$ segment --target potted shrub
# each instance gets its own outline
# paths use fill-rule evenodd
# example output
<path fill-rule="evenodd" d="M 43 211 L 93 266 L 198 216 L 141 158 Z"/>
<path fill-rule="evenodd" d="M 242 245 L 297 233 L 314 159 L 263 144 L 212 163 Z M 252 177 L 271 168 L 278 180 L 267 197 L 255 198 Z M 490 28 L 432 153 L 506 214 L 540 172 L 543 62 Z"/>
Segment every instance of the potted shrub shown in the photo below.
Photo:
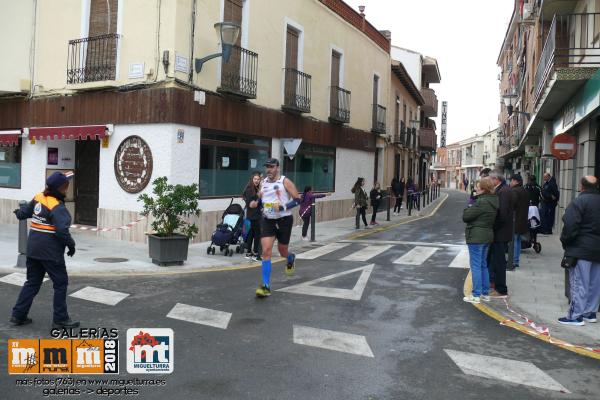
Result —
<path fill-rule="evenodd" d="M 173 185 L 168 183 L 167 177 L 160 177 L 153 181 L 153 197 L 146 194 L 139 195 L 138 201 L 143 203 L 142 215 L 152 215 L 153 219 L 151 225 L 153 233 L 148 235 L 149 255 L 153 263 L 161 266 L 172 265 L 181 265 L 187 259 L 189 240 L 198 233 L 198 227 L 194 224 L 187 221 L 190 216 L 199 216 L 201 211 L 198 207 L 199 197 L 198 184 L 186 185 Z"/>

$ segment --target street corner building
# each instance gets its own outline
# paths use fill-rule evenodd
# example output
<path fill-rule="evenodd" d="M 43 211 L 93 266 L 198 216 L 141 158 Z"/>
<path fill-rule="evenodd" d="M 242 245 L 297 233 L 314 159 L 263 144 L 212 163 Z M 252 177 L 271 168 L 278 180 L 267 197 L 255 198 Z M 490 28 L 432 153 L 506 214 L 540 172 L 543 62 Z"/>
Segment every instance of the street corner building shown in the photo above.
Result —
<path fill-rule="evenodd" d="M 560 191 L 559 210 L 556 214 L 556 225 L 560 228 L 565 208 L 576 195 L 581 177 L 588 175 L 600 176 L 600 168 L 597 162 L 600 155 L 600 145 L 597 139 L 600 126 L 600 2 L 592 0 L 555 1 L 530 1 L 515 1 L 515 7 L 497 61 L 501 71 L 499 78 L 500 96 L 498 164 L 507 174 L 520 173 L 524 178 L 533 174 L 541 184 L 543 174 L 547 172 L 556 178 Z"/>
<path fill-rule="evenodd" d="M 391 32 L 378 30 L 360 13 L 340 0 L 285 0 L 274 2 L 242 0 L 167 0 L 145 1 L 101 0 L 61 0 L 50 3 L 37 0 L 7 2 L 2 13 L 0 31 L 4 33 L 7 63 L 0 79 L 0 223 L 16 223 L 12 214 L 19 200 L 27 200 L 44 188 L 45 177 L 57 170 L 75 172 L 75 178 L 65 201 L 77 224 L 101 228 L 118 228 L 140 219 L 139 194 L 151 193 L 153 180 L 164 175 L 174 184 L 199 184 L 201 194 L 198 241 L 207 240 L 232 197 L 238 200 L 252 172 L 261 169 L 267 157 L 282 159 L 282 173 L 292 179 L 301 190 L 306 185 L 334 195 L 318 204 L 321 221 L 343 218 L 354 201 L 350 189 L 358 176 L 366 177 L 368 185 L 377 179 L 385 188 L 393 177 L 411 177 L 424 186 L 429 182 L 432 154 L 436 149 L 435 125 L 431 118 L 437 116 L 437 99 L 429 84 L 441 82 L 436 60 L 391 46 Z M 145 241 L 149 225 L 147 219 L 127 229 L 117 229 L 96 234 L 128 241 Z"/>

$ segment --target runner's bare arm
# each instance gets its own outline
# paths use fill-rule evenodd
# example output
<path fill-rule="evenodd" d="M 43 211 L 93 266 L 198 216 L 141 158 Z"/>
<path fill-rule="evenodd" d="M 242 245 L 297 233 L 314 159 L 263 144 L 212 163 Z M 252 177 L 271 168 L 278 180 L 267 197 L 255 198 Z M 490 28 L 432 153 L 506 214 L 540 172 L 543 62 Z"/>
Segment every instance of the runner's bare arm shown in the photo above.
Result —
<path fill-rule="evenodd" d="M 291 180 L 286 178 L 283 183 L 285 188 L 292 199 L 292 200 L 282 207 L 285 210 L 290 209 L 299 205 L 300 203 L 300 196 L 294 184 Z"/>

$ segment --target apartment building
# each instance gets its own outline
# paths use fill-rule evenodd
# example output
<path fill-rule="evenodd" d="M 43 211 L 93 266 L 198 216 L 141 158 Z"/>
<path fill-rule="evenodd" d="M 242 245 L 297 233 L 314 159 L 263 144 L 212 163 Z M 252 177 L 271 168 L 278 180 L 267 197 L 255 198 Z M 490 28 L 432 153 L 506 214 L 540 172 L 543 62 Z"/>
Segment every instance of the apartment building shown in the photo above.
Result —
<path fill-rule="evenodd" d="M 565 208 L 577 194 L 580 178 L 585 175 L 600 175 L 597 158 L 600 154 L 600 146 L 598 141 L 600 94 L 599 76 L 600 58 L 600 0 L 583 0 L 561 1 L 555 0 L 531 1 L 516 1 L 511 20 L 497 61 L 501 69 L 500 82 L 501 110 L 499 115 L 500 129 L 498 141 L 499 161 L 508 173 L 518 172 L 523 175 L 534 174 L 540 181 L 544 172 L 549 172 L 556 177 L 561 193 L 557 223 L 559 224 Z M 572 139 L 575 156 L 566 160 L 559 160 L 552 154 L 552 140 Z"/>
<path fill-rule="evenodd" d="M 341 218 L 352 202 L 351 186 L 358 176 L 383 178 L 385 135 L 389 130 L 387 109 L 391 84 L 390 38 L 373 27 L 362 15 L 340 0 L 282 0 L 275 2 L 244 0 L 104 0 L 2 1 L 1 32 L 11 39 L 5 56 L 13 61 L 0 79 L 0 222 L 10 222 L 17 200 L 27 199 L 43 188 L 45 177 L 55 170 L 74 171 L 76 179 L 67 199 L 76 223 L 102 227 L 120 226 L 138 218 L 138 195 L 151 191 L 151 180 L 166 175 L 172 183 L 199 183 L 202 197 L 201 233 L 196 240 L 206 240 L 232 197 L 239 197 L 253 170 L 261 170 L 264 160 L 272 155 L 281 159 L 283 173 L 295 181 L 301 191 L 305 184 L 334 195 L 320 205 L 321 220 Z M 148 226 L 142 222 L 133 229 L 102 235 L 127 240 L 144 240 Z M 412 156 L 416 171 L 428 157 L 415 151 Z M 419 103 L 413 98 L 411 105 L 417 119 Z"/>

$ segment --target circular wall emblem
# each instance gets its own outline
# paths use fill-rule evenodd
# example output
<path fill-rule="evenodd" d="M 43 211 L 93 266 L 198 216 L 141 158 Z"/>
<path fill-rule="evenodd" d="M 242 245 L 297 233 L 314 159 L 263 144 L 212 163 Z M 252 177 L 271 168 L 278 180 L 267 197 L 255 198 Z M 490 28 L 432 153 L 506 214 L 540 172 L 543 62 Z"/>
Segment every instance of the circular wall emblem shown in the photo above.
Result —
<path fill-rule="evenodd" d="M 115 174 L 117 181 L 124 191 L 131 193 L 137 193 L 142 191 L 148 184 L 152 175 L 153 163 L 152 154 L 150 148 L 144 140 L 138 136 L 129 136 L 120 144 L 115 155 L 114 166 Z"/>

